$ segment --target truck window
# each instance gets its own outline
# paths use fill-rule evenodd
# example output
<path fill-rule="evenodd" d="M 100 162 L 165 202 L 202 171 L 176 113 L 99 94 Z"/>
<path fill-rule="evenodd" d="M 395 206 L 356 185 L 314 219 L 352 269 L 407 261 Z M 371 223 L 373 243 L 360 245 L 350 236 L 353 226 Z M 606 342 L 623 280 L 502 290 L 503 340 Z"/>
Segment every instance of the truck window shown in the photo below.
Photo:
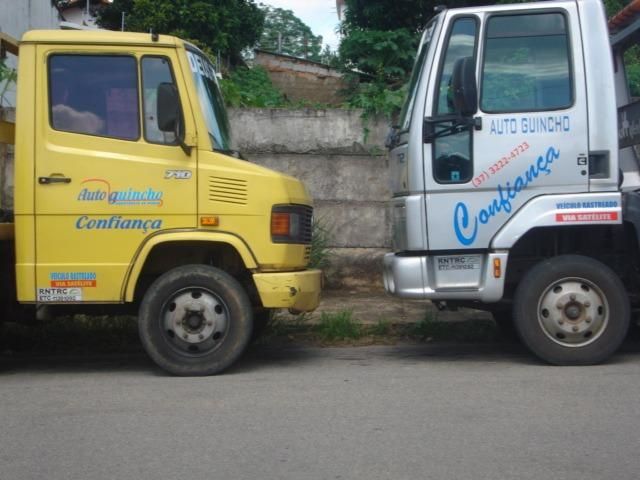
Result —
<path fill-rule="evenodd" d="M 125 56 L 93 55 L 51 55 L 48 63 L 50 122 L 54 129 L 68 132 L 109 137 L 128 140 L 137 140 L 139 136 L 139 121 L 137 63 L 135 57 Z"/>
<path fill-rule="evenodd" d="M 476 21 L 474 18 L 464 17 L 455 20 L 451 29 L 438 83 L 438 97 L 436 114 L 441 114 L 454 113 L 455 111 L 452 101 L 452 97 L 450 89 L 450 82 L 455 62 L 461 58 L 473 56 L 475 51 L 476 39 Z"/>
<path fill-rule="evenodd" d="M 493 16 L 488 20 L 482 79 L 481 108 L 484 112 L 498 113 L 552 110 L 567 108 L 572 104 L 572 83 L 570 70 L 568 36 L 565 16 L 561 13 L 542 13 L 521 15 Z"/>
<path fill-rule="evenodd" d="M 224 102 L 218 82 L 216 71 L 208 58 L 194 47 L 193 50 L 187 49 L 187 56 L 191 69 L 203 114 L 207 125 L 211 142 L 214 150 L 225 151 L 229 149 L 231 141 L 229 124 Z"/>
<path fill-rule="evenodd" d="M 461 17 L 454 20 L 448 38 L 443 62 L 440 69 L 436 93 L 435 112 L 436 116 L 455 113 L 450 85 L 454 65 L 457 60 L 466 57 L 474 57 L 476 48 L 476 41 L 477 23 L 475 17 Z M 473 175 L 473 166 L 471 148 L 471 134 L 468 128 L 463 130 L 436 138 L 433 143 L 433 177 L 439 183 L 467 183 Z M 449 123 L 443 122 L 436 125 L 437 129 L 450 127 Z"/>
<path fill-rule="evenodd" d="M 152 143 L 175 145 L 176 143 L 175 133 L 161 131 L 158 126 L 157 109 L 157 90 L 159 85 L 163 83 L 168 83 L 175 84 L 169 59 L 162 57 L 144 56 L 141 62 L 143 93 L 144 127 L 144 132 L 145 140 Z"/>
<path fill-rule="evenodd" d="M 437 18 L 434 17 L 427 25 L 423 34 L 420 47 L 413 67 L 410 80 L 407 94 L 399 119 L 400 130 L 406 131 L 409 129 L 416 96 L 419 83 L 421 78 L 426 57 L 430 49 L 431 41 L 436 24 Z"/>

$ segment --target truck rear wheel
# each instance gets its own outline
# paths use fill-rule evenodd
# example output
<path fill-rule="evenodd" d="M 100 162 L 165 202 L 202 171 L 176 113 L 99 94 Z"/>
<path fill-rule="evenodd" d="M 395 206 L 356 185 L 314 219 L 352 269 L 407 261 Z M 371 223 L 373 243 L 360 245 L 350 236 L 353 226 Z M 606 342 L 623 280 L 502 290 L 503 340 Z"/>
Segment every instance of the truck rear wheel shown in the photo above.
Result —
<path fill-rule="evenodd" d="M 629 327 L 630 307 L 624 286 L 618 276 L 603 263 L 587 257 L 575 255 L 563 255 L 540 262 L 523 277 L 517 289 L 514 304 L 514 321 L 520 337 L 530 350 L 540 358 L 552 364 L 561 365 L 587 365 L 602 362 L 615 352 L 624 340 Z"/>
<path fill-rule="evenodd" d="M 245 290 L 233 277 L 216 268 L 200 265 L 188 265 L 173 269 L 161 276 L 150 286 L 141 303 L 138 322 L 141 341 L 149 356 L 161 367 L 172 374 L 184 376 L 200 376 L 220 373 L 234 363 L 246 349 L 252 333 L 252 308 Z"/>

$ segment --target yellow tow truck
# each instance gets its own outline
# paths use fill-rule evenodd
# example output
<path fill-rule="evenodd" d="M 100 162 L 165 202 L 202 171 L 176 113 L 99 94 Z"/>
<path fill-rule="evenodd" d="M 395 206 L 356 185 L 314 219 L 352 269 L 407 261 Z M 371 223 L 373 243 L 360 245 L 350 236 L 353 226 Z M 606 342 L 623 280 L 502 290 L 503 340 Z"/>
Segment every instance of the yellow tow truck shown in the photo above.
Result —
<path fill-rule="evenodd" d="M 318 306 L 321 284 L 320 271 L 307 268 L 312 234 L 312 200 L 301 181 L 237 158 L 230 146 L 229 125 L 214 66 L 196 46 L 177 38 L 163 35 L 98 31 L 28 31 L 19 43 L 3 34 L 0 40 L 2 53 L 19 54 L 15 124 L 1 122 L 0 141 L 15 144 L 14 208 L 0 225 L 1 251 L 9 259 L 15 254 L 15 297 L 4 301 L 82 312 L 97 303 L 107 310 L 124 306 L 137 309 L 140 338 L 145 350 L 160 367 L 176 375 L 207 375 L 219 373 L 236 361 L 249 343 L 255 323 L 265 322 L 269 309 L 284 308 L 307 312 Z M 4 285 L 3 292 L 12 291 L 12 285 Z"/>

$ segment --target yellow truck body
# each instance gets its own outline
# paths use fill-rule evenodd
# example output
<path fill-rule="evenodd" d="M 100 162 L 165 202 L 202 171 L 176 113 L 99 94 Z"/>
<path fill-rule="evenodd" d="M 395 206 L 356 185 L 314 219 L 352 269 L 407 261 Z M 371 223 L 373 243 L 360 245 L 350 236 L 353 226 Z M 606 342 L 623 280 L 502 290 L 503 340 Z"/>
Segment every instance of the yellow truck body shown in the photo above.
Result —
<path fill-rule="evenodd" d="M 154 280 L 173 269 L 187 265 L 209 265 L 227 273 L 242 285 L 255 311 L 273 308 L 313 310 L 319 302 L 321 272 L 307 269 L 310 249 L 312 200 L 299 180 L 234 157 L 229 150 L 224 107 L 220 100 L 215 71 L 202 52 L 175 36 L 99 31 L 28 31 L 20 41 L 15 129 L 15 239 L 17 300 L 23 303 L 50 304 L 123 303 L 141 301 Z M 163 129 L 162 89 L 174 91 L 178 102 L 174 131 Z M 218 370 L 184 372 L 164 366 L 175 373 L 214 373 Z"/>

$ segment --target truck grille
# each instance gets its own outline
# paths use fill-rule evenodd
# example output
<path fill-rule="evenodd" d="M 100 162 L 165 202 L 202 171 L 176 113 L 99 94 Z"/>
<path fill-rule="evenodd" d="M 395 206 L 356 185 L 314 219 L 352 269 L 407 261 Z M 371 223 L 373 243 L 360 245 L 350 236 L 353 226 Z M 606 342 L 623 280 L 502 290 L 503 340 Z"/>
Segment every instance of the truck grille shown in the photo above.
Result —
<path fill-rule="evenodd" d="M 214 202 L 227 203 L 239 205 L 246 205 L 248 200 L 247 185 L 247 180 L 210 176 L 209 179 L 209 200 Z"/>
<path fill-rule="evenodd" d="M 313 208 L 309 206 L 300 206 L 301 225 L 300 232 L 300 242 L 304 244 L 310 244 L 312 240 L 313 228 Z"/>

